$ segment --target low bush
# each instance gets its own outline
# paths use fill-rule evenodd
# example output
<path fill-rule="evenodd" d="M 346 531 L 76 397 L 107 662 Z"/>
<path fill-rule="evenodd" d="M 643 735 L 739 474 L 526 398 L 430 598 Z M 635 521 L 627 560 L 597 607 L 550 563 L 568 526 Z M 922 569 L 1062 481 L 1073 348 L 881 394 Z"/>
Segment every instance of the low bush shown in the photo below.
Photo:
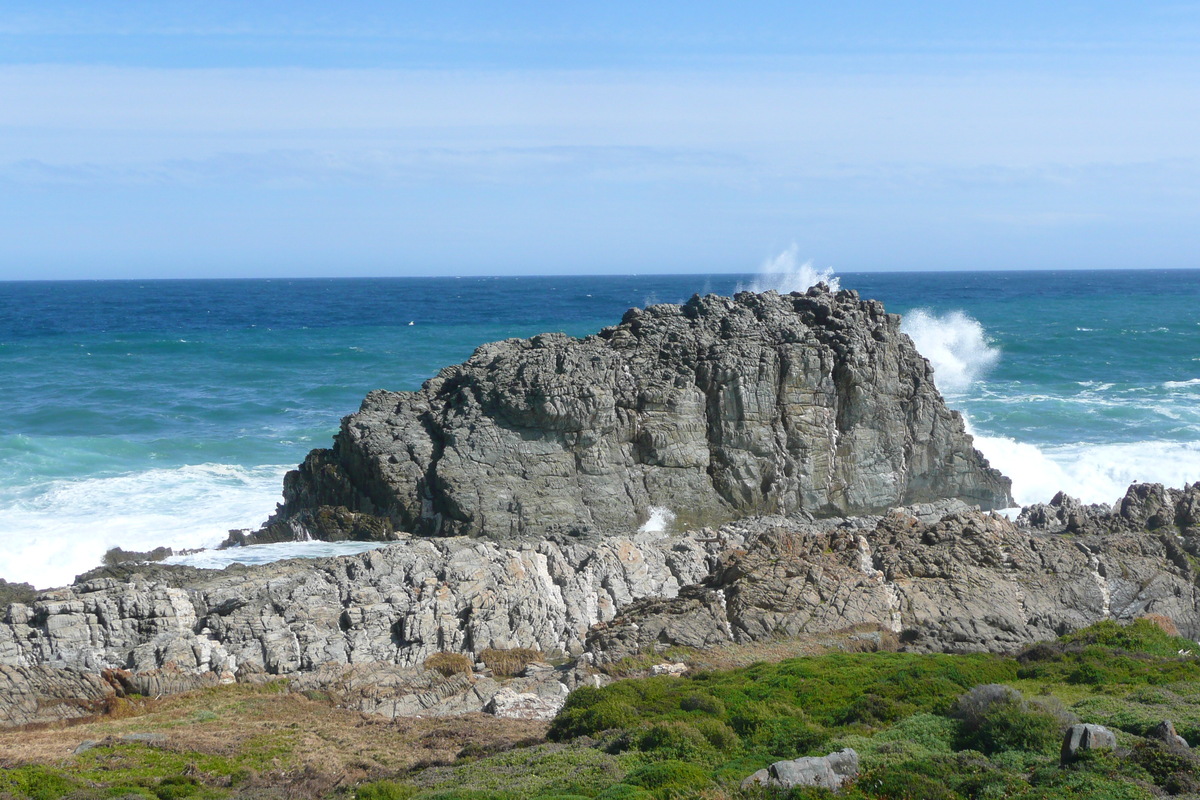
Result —
<path fill-rule="evenodd" d="M 625 783 L 649 789 L 658 797 L 670 797 L 678 793 L 694 791 L 707 787 L 710 783 L 709 772 L 698 765 L 676 760 L 668 760 L 648 764 L 632 771 L 625 778 Z"/>
<path fill-rule="evenodd" d="M 1004 751 L 1023 751 L 1046 753 L 1057 751 L 1060 741 L 1060 724 L 1056 716 L 1025 701 L 1019 691 L 1007 686 L 993 684 L 975 687 L 960 697 L 955 713 L 961 721 L 960 748 L 973 749 L 990 755 Z"/>
<path fill-rule="evenodd" d="M 653 757 L 657 760 L 677 760 L 699 762 L 714 762 L 717 756 L 717 751 L 703 734 L 693 726 L 683 722 L 669 721 L 654 724 L 643 732 L 636 740 L 636 749 Z"/>

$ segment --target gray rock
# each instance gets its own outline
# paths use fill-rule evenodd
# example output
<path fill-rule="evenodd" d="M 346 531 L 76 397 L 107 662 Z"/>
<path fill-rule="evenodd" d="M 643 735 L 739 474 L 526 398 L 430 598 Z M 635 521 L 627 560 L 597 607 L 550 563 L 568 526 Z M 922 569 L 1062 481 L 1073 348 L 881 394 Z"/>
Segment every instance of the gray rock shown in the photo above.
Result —
<path fill-rule="evenodd" d="M 664 663 L 651 666 L 650 671 L 651 675 L 660 676 L 681 677 L 687 673 L 689 667 L 684 663 Z"/>
<path fill-rule="evenodd" d="M 883 511 L 894 506 L 956 498 L 988 508 L 1010 506 L 1010 485 L 973 447 L 960 415 L 947 409 L 933 382 L 931 368 L 879 302 L 860 300 L 856 292 L 813 289 L 804 295 L 738 293 L 737 297 L 697 296 L 683 305 L 658 305 L 629 311 L 619 325 L 581 340 L 555 333 L 482 345 L 466 363 L 444 369 L 416 392 L 371 392 L 358 412 L 346 418 L 331 450 L 316 450 L 284 480 L 284 501 L 262 535 L 321 536 L 326 528 L 313 520 L 330 509 L 378 516 L 400 530 L 423 534 L 484 536 L 504 540 L 631 531 L 647 521 L 654 507 L 669 507 L 683 525 L 709 524 L 756 514 L 806 512 L 823 516 Z"/>
<path fill-rule="evenodd" d="M 856 626 L 877 626 L 896 635 L 904 649 L 931 652 L 1010 652 L 1107 618 L 1128 621 L 1149 613 L 1172 618 L 1184 636 L 1200 637 L 1200 597 L 1190 565 L 1175 558 L 1175 537 L 1122 530 L 1080 531 L 1073 539 L 1020 527 L 1000 517 L 975 511 L 951 514 L 929 525 L 901 510 L 877 519 L 873 528 L 851 525 L 739 523 L 745 544 L 728 549 L 703 585 L 683 588 L 674 599 L 649 598 L 632 602 L 616 619 L 593 628 L 587 646 L 601 663 L 672 645 L 703 647 L 832 632 Z"/>
<path fill-rule="evenodd" d="M 500 718 L 540 720 L 548 721 L 554 718 L 565 703 L 569 692 L 565 685 L 556 682 L 557 690 L 550 689 L 542 692 L 519 692 L 509 687 L 503 687 L 492 696 L 484 710 Z"/>
<path fill-rule="evenodd" d="M 1148 734 L 1149 738 L 1157 739 L 1165 744 L 1169 749 L 1177 751 L 1182 750 L 1191 750 L 1187 740 L 1178 734 L 1171 720 L 1164 720 L 1158 725 Z"/>
<path fill-rule="evenodd" d="M 97 740 L 84 740 L 73 749 L 72 754 L 75 755 L 79 755 L 98 746 L 101 743 Z"/>
<path fill-rule="evenodd" d="M 1065 734 L 1060 756 L 1061 764 L 1068 764 L 1075 760 L 1080 752 L 1086 750 L 1104 750 L 1113 751 L 1116 747 L 1116 741 L 1114 733 L 1103 726 L 1092 724 L 1077 724 L 1070 727 Z"/>
<path fill-rule="evenodd" d="M 749 788 L 757 784 L 763 787 L 789 789 L 800 787 L 812 787 L 823 788 L 838 792 L 846 782 L 854 781 L 859 772 L 859 761 L 857 752 L 850 747 L 823 757 L 808 757 L 776 762 L 769 767 L 753 774 L 742 783 L 742 788 Z"/>

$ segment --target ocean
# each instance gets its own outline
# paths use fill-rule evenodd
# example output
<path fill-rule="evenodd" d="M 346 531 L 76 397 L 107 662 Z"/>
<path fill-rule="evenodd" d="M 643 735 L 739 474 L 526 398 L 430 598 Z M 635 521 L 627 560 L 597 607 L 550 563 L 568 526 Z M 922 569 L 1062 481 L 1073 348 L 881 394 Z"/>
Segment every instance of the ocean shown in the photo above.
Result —
<path fill-rule="evenodd" d="M 0 282 L 0 578 L 58 586 L 97 564 L 106 549 L 193 548 L 215 545 L 230 530 L 263 523 L 280 498 L 282 477 L 313 447 L 327 446 L 340 421 L 372 388 L 414 389 L 444 366 L 463 361 L 481 342 L 554 330 L 581 336 L 617 322 L 628 307 L 684 301 L 694 293 L 730 293 L 739 288 L 802 288 L 815 274 L 803 266 L 756 275 L 673 275 L 463 278 Z M 837 275 L 840 284 L 905 315 L 905 328 L 936 369 L 936 381 L 952 407 L 963 412 L 982 452 L 1014 481 L 1014 493 L 1021 504 L 1049 499 L 1059 488 L 1090 502 L 1114 502 L 1134 480 L 1182 484 L 1200 479 L 1200 271 L 1124 271 L 869 273 Z M 329 552 L 330 544 L 279 546 L 259 559 Z"/>

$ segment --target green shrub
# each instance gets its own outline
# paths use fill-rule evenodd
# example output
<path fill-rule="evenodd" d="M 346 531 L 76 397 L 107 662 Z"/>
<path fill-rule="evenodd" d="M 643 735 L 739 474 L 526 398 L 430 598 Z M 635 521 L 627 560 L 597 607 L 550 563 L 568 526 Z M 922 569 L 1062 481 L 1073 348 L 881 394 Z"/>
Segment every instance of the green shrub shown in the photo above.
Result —
<path fill-rule="evenodd" d="M 756 749 L 764 751 L 779 759 L 789 759 L 808 754 L 824 745 L 829 739 L 828 733 L 821 727 L 799 716 L 782 716 L 760 724 L 751 740 L 751 745 Z"/>
<path fill-rule="evenodd" d="M 723 717 L 726 713 L 726 705 L 718 698 L 708 694 L 694 693 L 686 696 L 680 701 L 680 707 L 683 711 L 694 712 L 701 712 L 712 716 Z"/>
<path fill-rule="evenodd" d="M 697 765 L 675 760 L 668 760 L 647 764 L 629 773 L 625 778 L 625 783 L 653 790 L 697 790 L 706 787 L 710 784 L 709 773 Z"/>
<path fill-rule="evenodd" d="M 174 776 L 161 779 L 154 789 L 154 794 L 161 800 L 181 800 L 197 793 L 200 789 L 199 783 L 195 778 L 188 776 Z"/>
<path fill-rule="evenodd" d="M 1053 752 L 1059 744 L 1060 722 L 1056 716 L 1025 701 L 1020 692 L 1008 686 L 997 684 L 976 686 L 959 698 L 955 713 L 961 721 L 960 748 L 977 750 L 989 755 L 1007 751 Z"/>
<path fill-rule="evenodd" d="M 595 796 L 594 800 L 653 800 L 653 795 L 641 787 L 631 785 L 623 783 L 613 785 L 602 791 Z"/>
<path fill-rule="evenodd" d="M 1129 760 L 1146 771 L 1153 782 L 1171 794 L 1193 793 L 1200 789 L 1200 776 L 1196 757 L 1190 753 L 1173 751 L 1154 741 L 1145 741 L 1135 744 L 1129 755 Z"/>
<path fill-rule="evenodd" d="M 700 718 L 688 722 L 691 726 L 701 733 L 711 746 L 716 750 L 723 753 L 730 753 L 738 749 L 741 744 L 740 740 L 735 731 L 728 724 L 716 719 Z"/>
<path fill-rule="evenodd" d="M 7 793 L 31 800 L 56 800 L 73 791 L 77 785 L 75 781 L 47 767 L 31 765 L 0 771 L 0 795 Z"/>
<path fill-rule="evenodd" d="M 990 755 L 1001 752 L 1016 750 L 1044 753 L 1054 752 L 1058 747 L 1060 738 L 1058 721 L 1051 715 L 1016 701 L 995 705 L 974 730 L 965 731 L 961 742 L 964 748 L 974 749 Z"/>
<path fill-rule="evenodd" d="M 653 725 L 642 733 L 635 745 L 638 750 L 651 755 L 657 760 L 711 761 L 716 757 L 716 751 L 704 735 L 689 724 L 681 722 L 661 722 Z"/>
<path fill-rule="evenodd" d="M 489 790 L 459 789 L 452 790 L 424 793 L 415 796 L 416 800 L 525 800 L 525 796 L 510 792 Z"/>

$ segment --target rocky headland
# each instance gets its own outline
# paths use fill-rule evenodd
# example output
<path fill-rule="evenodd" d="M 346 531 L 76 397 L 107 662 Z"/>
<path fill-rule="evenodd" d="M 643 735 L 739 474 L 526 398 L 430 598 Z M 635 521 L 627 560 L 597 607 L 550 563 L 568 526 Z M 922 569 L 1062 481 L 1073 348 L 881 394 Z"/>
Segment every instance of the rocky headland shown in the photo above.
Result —
<path fill-rule="evenodd" d="M 819 286 L 804 294 L 740 293 L 736 297 L 696 296 L 686 303 L 629 310 L 620 324 L 580 340 L 555 333 L 482 345 L 466 363 L 444 369 L 417 392 L 372 391 L 358 412 L 344 419 L 332 449 L 317 449 L 285 479 L 284 501 L 263 531 L 243 541 L 275 541 L 299 538 L 386 538 L 392 530 L 424 535 L 463 535 L 501 540 L 534 540 L 553 534 L 605 536 L 643 526 L 656 506 L 672 510 L 683 527 L 711 526 L 753 515 L 806 513 L 818 517 L 876 513 L 904 505 L 955 498 L 985 509 L 1011 507 L 1010 483 L 974 449 L 960 415 L 947 408 L 934 384 L 931 368 L 900 329 L 900 318 L 852 291 L 830 292 Z"/>
<path fill-rule="evenodd" d="M 1196 559 L 1200 551 L 1200 483 L 1179 490 L 1136 484 L 1115 507 L 1084 506 L 1065 496 L 1024 510 L 1015 523 L 988 510 L 1012 505 L 1008 480 L 990 467 L 936 389 L 929 365 L 880 304 L 819 287 L 801 295 L 740 294 L 630 311 L 619 325 L 582 340 L 553 334 L 483 345 L 465 364 L 445 369 L 416 392 L 373 392 L 341 428 L 332 449 L 314 451 L 285 481 L 284 502 L 262 531 L 240 535 L 247 542 L 305 538 L 379 538 L 392 543 L 361 555 L 214 570 L 117 562 L 82 576 L 70 587 L 15 597 L 0 622 L 0 725 L 19 725 L 99 714 L 120 697 L 161 695 L 225 683 L 289 679 L 294 691 L 322 691 L 341 705 L 384 716 L 453 714 L 484 710 L 502 717 L 549 718 L 577 686 L 604 683 L 606 664 L 670 648 L 707 648 L 854 629 L 879 631 L 901 648 L 920 652 L 1006 652 L 1104 620 L 1158 615 L 1193 639 L 1200 635 Z M 491 669 L 485 654 L 530 653 L 511 671 Z M 657 506 L 678 515 L 665 530 L 644 529 Z M 438 666 L 438 654 L 465 655 L 459 667 Z"/>

